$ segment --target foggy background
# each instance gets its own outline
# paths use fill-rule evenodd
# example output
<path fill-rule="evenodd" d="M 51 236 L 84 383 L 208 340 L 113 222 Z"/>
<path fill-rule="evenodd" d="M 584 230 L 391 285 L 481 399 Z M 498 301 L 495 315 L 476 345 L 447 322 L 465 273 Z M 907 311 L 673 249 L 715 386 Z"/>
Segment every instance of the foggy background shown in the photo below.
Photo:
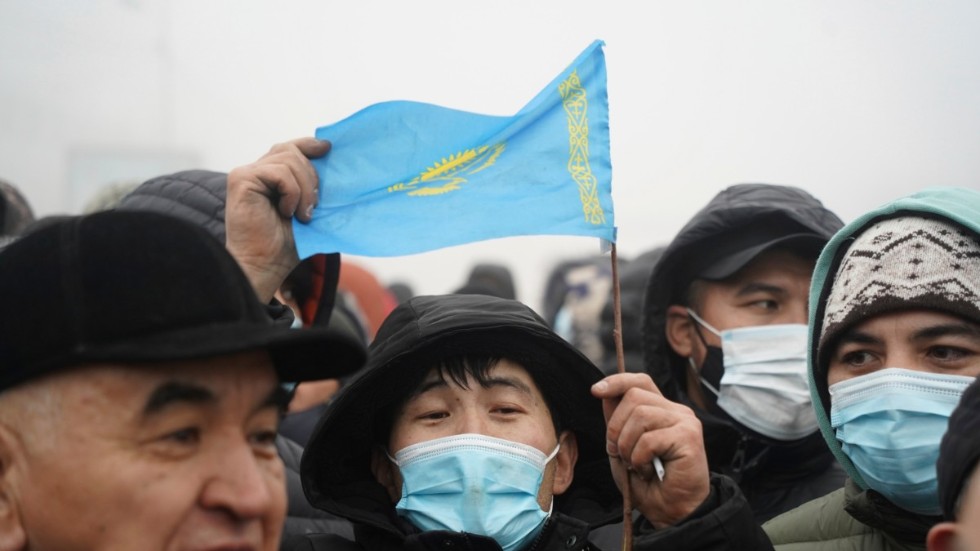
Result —
<path fill-rule="evenodd" d="M 407 99 L 493 115 L 513 115 L 595 38 L 606 42 L 615 207 L 620 257 L 629 258 L 669 240 L 689 217 L 723 187 L 740 181 L 791 184 L 810 191 L 846 221 L 887 200 L 929 185 L 980 186 L 980 3 L 973 1 L 693 1 L 611 2 L 507 0 L 475 3 L 443 0 L 337 2 L 324 0 L 0 0 L 0 176 L 22 189 L 38 215 L 77 212 L 103 185 L 192 168 L 226 171 L 260 157 L 274 143 L 305 135 L 380 100 Z M 506 263 L 517 277 L 519 299 L 539 308 L 545 277 L 558 261 L 598 253 L 596 240 L 570 237 L 521 237 L 471 244 L 418 255 L 382 259 L 350 257 L 386 282 L 407 281 L 417 293 L 444 293 L 461 286 L 474 262 Z"/>

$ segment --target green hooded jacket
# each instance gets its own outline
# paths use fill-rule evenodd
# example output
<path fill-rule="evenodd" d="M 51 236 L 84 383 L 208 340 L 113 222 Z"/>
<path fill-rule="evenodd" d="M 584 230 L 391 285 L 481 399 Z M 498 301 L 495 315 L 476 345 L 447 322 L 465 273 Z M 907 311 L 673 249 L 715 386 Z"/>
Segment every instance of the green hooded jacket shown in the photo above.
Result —
<path fill-rule="evenodd" d="M 941 518 L 914 514 L 898 507 L 873 490 L 869 490 L 867 485 L 843 451 L 829 420 L 830 401 L 827 380 L 827 366 L 818 364 L 817 345 L 820 341 L 825 304 L 842 258 L 855 237 L 871 225 L 884 219 L 913 214 L 949 220 L 980 234 L 980 192 L 963 188 L 930 188 L 886 204 L 854 220 L 839 231 L 827 244 L 817 261 L 810 290 L 808 362 L 811 394 L 821 432 L 830 449 L 849 475 L 846 487 L 812 501 L 767 522 L 763 527 L 776 549 L 782 551 L 865 550 L 924 550 L 927 531 Z"/>

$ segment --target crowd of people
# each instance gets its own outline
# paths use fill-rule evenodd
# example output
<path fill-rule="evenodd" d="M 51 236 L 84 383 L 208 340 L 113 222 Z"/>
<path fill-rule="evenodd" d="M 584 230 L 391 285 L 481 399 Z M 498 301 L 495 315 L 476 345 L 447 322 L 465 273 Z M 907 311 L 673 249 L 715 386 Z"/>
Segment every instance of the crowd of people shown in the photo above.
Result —
<path fill-rule="evenodd" d="M 298 258 L 291 225 L 308 221 L 323 189 L 309 160 L 325 155 L 331 144 L 301 137 L 229 172 L 190 171 L 153 178 L 88 214 L 37 218 L 16 187 L 0 184 L 0 284 L 6 305 L 0 318 L 0 551 L 77 549 L 490 550 L 516 551 L 612 549 L 661 550 L 980 550 L 980 191 L 933 187 L 891 201 L 845 224 L 815 197 L 795 187 L 741 183 L 722 190 L 669 241 L 621 266 L 624 368 L 617 367 L 608 259 L 576 259 L 554 269 L 542 314 L 519 301 L 506 266 L 477 265 L 459 288 L 445 295 L 415 297 L 407 286 L 387 286 L 338 254 Z"/>

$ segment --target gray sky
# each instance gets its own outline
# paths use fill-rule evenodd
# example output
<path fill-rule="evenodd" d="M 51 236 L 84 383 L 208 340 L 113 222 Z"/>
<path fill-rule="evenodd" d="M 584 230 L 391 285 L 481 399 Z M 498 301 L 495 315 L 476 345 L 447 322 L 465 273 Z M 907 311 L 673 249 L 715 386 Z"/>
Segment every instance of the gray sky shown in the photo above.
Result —
<path fill-rule="evenodd" d="M 799 2 L 787 0 L 606 2 L 509 0 L 475 3 L 441 0 L 342 2 L 319 0 L 92 0 L 0 1 L 0 175 L 22 189 L 39 214 L 77 212 L 100 184 L 189 168 L 227 170 L 257 158 L 273 143 L 308 134 L 373 102 L 404 98 L 493 115 L 513 115 L 596 37 L 606 42 L 616 212 L 620 254 L 628 258 L 664 242 L 709 198 L 728 184 L 751 181 L 796 185 L 810 191 L 846 220 L 891 198 L 931 185 L 980 186 L 980 4 L 974 1 L 864 0 Z M 383 281 L 408 280 L 419 293 L 448 292 L 461 284 L 474 261 L 496 261 L 508 264 L 518 277 L 520 298 L 538 307 L 545 277 L 556 261 L 597 252 L 597 243 L 584 238 L 521 237 L 467 245 L 426 254 L 387 259 L 353 259 L 375 271 Z"/>

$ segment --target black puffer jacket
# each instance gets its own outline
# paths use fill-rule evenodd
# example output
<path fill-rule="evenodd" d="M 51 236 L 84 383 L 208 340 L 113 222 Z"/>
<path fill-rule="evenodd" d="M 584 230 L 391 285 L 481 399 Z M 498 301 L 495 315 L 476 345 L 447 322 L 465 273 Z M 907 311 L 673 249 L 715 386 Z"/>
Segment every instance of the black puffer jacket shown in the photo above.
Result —
<path fill-rule="evenodd" d="M 287 492 L 287 516 L 284 527 L 284 538 L 300 534 L 323 533 L 331 533 L 346 537 L 353 537 L 353 529 L 348 521 L 315 508 L 307 501 L 303 493 L 300 475 L 300 463 L 303 451 L 302 447 L 288 438 L 280 435 L 276 439 L 276 446 L 285 468 Z"/>
<path fill-rule="evenodd" d="M 698 272 L 714 260 L 703 251 L 707 244 L 751 228 L 763 226 L 786 228 L 786 233 L 813 232 L 829 238 L 843 225 L 839 218 L 806 192 L 792 187 L 758 184 L 741 184 L 724 189 L 688 222 L 666 249 L 654 269 L 646 288 L 643 317 L 643 354 L 645 367 L 665 396 L 693 408 L 702 422 L 708 459 L 712 471 L 728 475 L 738 482 L 760 522 L 810 500 L 842 487 L 845 477 L 824 444 L 819 432 L 789 444 L 774 441 L 750 432 L 731 420 L 719 417 L 694 405 L 686 392 L 687 361 L 672 350 L 665 336 L 666 309 L 673 304 L 685 304 L 688 287 Z"/>
<path fill-rule="evenodd" d="M 639 551 L 772 551 L 772 546 L 767 537 L 753 520 L 751 511 L 735 483 L 726 477 L 713 476 L 710 496 L 698 510 L 676 527 L 658 531 L 641 518 L 634 522 L 634 550 Z M 357 528 L 355 540 L 336 532 L 289 537 L 284 542 L 279 551 L 395 551 L 402 550 L 425 551 L 500 551 L 499 545 L 491 539 L 474 535 L 437 531 L 413 534 L 400 538 L 366 527 Z M 606 549 L 610 551 L 621 548 L 620 542 L 606 548 L 591 541 L 588 524 L 561 513 L 555 513 L 548 521 L 540 536 L 532 545 L 533 551 L 588 551 Z"/>

